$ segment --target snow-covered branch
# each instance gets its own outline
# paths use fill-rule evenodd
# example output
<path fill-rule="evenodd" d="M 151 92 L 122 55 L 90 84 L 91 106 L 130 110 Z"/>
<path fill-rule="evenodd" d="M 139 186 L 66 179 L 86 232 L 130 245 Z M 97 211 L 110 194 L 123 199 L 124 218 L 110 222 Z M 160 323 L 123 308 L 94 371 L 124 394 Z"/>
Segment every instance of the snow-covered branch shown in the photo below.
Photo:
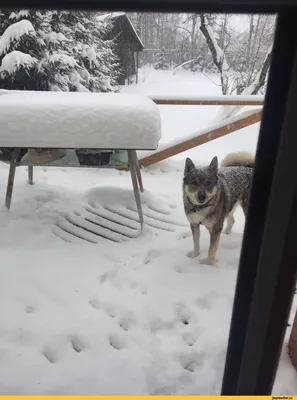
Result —
<path fill-rule="evenodd" d="M 227 95 L 230 82 L 230 79 L 232 72 L 226 60 L 224 52 L 219 45 L 217 41 L 213 30 L 208 21 L 206 16 L 203 14 L 200 15 L 201 24 L 200 29 L 203 34 L 205 38 L 209 48 L 212 55 L 213 61 L 218 69 L 220 74 L 222 93 Z"/>
<path fill-rule="evenodd" d="M 24 35 L 28 35 L 35 36 L 36 33 L 34 28 L 32 24 L 29 20 L 24 19 L 9 26 L 5 31 L 1 37 L 0 42 L 0 55 L 1 55 L 7 51 L 10 47 L 13 42 L 17 41 Z"/>
<path fill-rule="evenodd" d="M 265 84 L 269 69 L 272 51 L 272 44 L 266 55 L 263 63 L 255 78 L 249 86 L 242 91 L 241 95 L 257 95 L 259 91 Z M 230 106 L 224 107 L 224 105 L 219 112 L 216 118 L 217 121 L 223 120 L 232 116 L 238 113 L 244 106 Z"/>

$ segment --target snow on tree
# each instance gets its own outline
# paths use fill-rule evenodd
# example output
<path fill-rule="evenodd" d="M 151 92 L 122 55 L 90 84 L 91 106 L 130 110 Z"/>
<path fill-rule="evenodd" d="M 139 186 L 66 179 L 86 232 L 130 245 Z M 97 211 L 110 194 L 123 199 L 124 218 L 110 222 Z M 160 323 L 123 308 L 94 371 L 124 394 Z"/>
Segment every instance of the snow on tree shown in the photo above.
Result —
<path fill-rule="evenodd" d="M 116 82 L 119 74 L 118 62 L 113 50 L 115 44 L 111 41 L 104 41 L 103 36 L 112 26 L 112 21 L 102 24 L 96 20 L 96 13 L 92 12 L 78 11 L 58 11 L 53 13 L 52 22 L 53 31 L 61 33 L 64 37 L 62 49 L 59 50 L 73 57 L 77 62 L 79 67 L 69 75 L 69 85 L 71 90 L 82 91 L 107 92 L 117 90 Z"/>
<path fill-rule="evenodd" d="M 170 68 L 169 64 L 167 60 L 167 53 L 165 48 L 163 47 L 159 53 L 157 55 L 157 60 L 154 66 L 156 70 L 157 69 L 166 70 Z"/>
<path fill-rule="evenodd" d="M 19 51 L 14 50 L 9 53 L 2 59 L 2 63 L 0 67 L 0 72 L 5 72 L 11 75 L 21 68 L 23 68 L 28 71 L 32 68 L 37 64 L 38 60 L 30 55 Z"/>
<path fill-rule="evenodd" d="M 222 94 L 232 94 L 233 91 L 237 89 L 239 84 L 238 79 L 238 74 L 229 65 L 226 59 L 226 55 L 222 48 L 219 45 L 214 32 L 207 18 L 204 14 L 200 14 L 201 24 L 200 28 L 205 38 L 212 56 L 213 61 L 219 72 L 220 75 Z M 241 94 L 246 95 L 256 95 L 265 84 L 270 62 L 272 47 L 271 46 L 260 69 L 253 80 L 245 89 L 241 83 Z M 221 120 L 230 117 L 239 111 L 242 107 L 230 106 L 226 107 L 223 106 L 216 119 Z"/>
<path fill-rule="evenodd" d="M 201 24 L 200 28 L 203 34 L 204 35 L 210 51 L 212 55 L 213 61 L 217 68 L 219 72 L 220 76 L 222 93 L 224 94 L 229 94 L 229 90 L 231 79 L 232 81 L 233 72 L 229 66 L 226 59 L 224 51 L 220 47 L 216 38 L 213 30 L 207 18 L 204 14 L 200 14 Z"/>
<path fill-rule="evenodd" d="M 254 79 L 250 84 L 250 85 L 243 89 L 240 94 L 245 95 L 255 95 L 266 85 L 266 81 L 268 74 L 272 52 L 272 46 L 270 46 L 263 63 L 261 67 L 257 73 Z M 216 119 L 220 120 L 228 118 L 234 115 L 244 107 L 242 106 L 226 106 L 221 109 Z"/>
<path fill-rule="evenodd" d="M 6 89 L 35 90 L 78 91 L 87 91 L 106 92 L 116 90 L 117 62 L 113 50 L 113 43 L 103 41 L 102 36 L 105 31 L 97 24 L 94 13 L 88 12 L 14 10 L 0 12 L 0 28 L 4 28 L 0 42 L 0 77 L 1 87 Z"/>
<path fill-rule="evenodd" d="M 0 41 L 0 77 L 1 87 L 7 89 L 40 90 L 47 90 L 46 82 L 42 77 L 42 71 L 38 69 L 38 64 L 44 55 L 45 47 L 40 39 L 38 22 L 34 27 L 31 21 L 27 19 L 16 20 L 18 14 L 9 15 L 8 21 L 11 22 L 2 34 Z M 37 20 L 36 15 L 33 19 Z"/>

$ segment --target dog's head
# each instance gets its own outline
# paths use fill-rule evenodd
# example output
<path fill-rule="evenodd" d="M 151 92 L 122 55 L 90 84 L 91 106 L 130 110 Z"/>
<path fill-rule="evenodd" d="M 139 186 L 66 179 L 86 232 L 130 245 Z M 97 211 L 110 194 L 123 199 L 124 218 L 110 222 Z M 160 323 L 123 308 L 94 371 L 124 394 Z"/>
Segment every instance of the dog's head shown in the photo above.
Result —
<path fill-rule="evenodd" d="M 186 160 L 184 173 L 183 186 L 185 192 L 192 204 L 201 205 L 208 203 L 212 197 L 214 197 L 217 191 L 218 175 L 218 158 L 214 157 L 211 162 L 209 166 L 205 167 L 196 167 L 190 158 L 187 158 Z"/>

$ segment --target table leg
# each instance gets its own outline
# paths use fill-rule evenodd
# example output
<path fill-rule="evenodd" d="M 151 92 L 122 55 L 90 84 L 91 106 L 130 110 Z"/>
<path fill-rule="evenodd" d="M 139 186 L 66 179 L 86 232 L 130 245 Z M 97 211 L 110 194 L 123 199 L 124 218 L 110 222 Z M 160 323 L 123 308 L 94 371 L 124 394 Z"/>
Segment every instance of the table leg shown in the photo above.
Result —
<path fill-rule="evenodd" d="M 6 195 L 5 200 L 5 204 L 8 210 L 10 209 L 12 197 L 13 188 L 15 175 L 15 172 L 18 160 L 19 154 L 20 156 L 21 149 L 14 149 L 11 159 L 8 178 Z"/>
<path fill-rule="evenodd" d="M 143 227 L 144 223 L 143 218 L 143 214 L 140 196 L 139 188 L 137 180 L 137 168 L 135 160 L 135 156 L 133 156 L 133 150 L 128 150 L 128 159 L 132 182 L 133 186 L 134 194 L 138 212 L 140 222 L 141 226 L 141 230 L 143 233 Z"/>
<path fill-rule="evenodd" d="M 28 168 L 28 181 L 30 185 L 33 185 L 33 165 L 29 165 Z"/>
<path fill-rule="evenodd" d="M 139 164 L 139 163 L 136 150 L 133 150 L 132 153 L 133 153 L 133 157 L 136 169 L 137 179 L 138 179 L 139 187 L 141 192 L 144 192 L 143 184 L 142 180 L 141 171 Z"/>

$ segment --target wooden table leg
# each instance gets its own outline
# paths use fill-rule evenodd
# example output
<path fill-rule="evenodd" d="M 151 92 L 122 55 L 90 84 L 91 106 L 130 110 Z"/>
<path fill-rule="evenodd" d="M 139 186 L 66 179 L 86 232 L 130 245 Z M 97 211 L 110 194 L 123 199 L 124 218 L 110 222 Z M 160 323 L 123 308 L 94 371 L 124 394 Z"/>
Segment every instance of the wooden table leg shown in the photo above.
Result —
<path fill-rule="evenodd" d="M 28 181 L 30 185 L 33 185 L 33 165 L 29 165 L 28 168 Z"/>
<path fill-rule="evenodd" d="M 135 157 L 133 157 L 133 150 L 128 150 L 128 157 L 129 167 L 131 175 L 134 193 L 136 203 L 140 222 L 141 226 L 141 230 L 143 233 L 143 224 L 144 226 L 143 214 L 140 196 L 139 188 L 137 180 L 137 167 L 135 161 Z"/>
<path fill-rule="evenodd" d="M 136 168 L 136 172 L 139 185 L 140 191 L 143 192 L 144 192 L 143 184 L 142 180 L 141 171 L 138 159 L 136 150 L 133 150 L 132 152 L 134 163 Z"/>
<path fill-rule="evenodd" d="M 15 172 L 18 160 L 19 154 L 20 156 L 21 149 L 17 148 L 19 149 L 14 149 L 11 159 L 9 173 L 7 185 L 7 189 L 6 193 L 5 204 L 8 210 L 10 209 L 11 202 L 12 198 L 13 186 L 14 184 Z"/>

